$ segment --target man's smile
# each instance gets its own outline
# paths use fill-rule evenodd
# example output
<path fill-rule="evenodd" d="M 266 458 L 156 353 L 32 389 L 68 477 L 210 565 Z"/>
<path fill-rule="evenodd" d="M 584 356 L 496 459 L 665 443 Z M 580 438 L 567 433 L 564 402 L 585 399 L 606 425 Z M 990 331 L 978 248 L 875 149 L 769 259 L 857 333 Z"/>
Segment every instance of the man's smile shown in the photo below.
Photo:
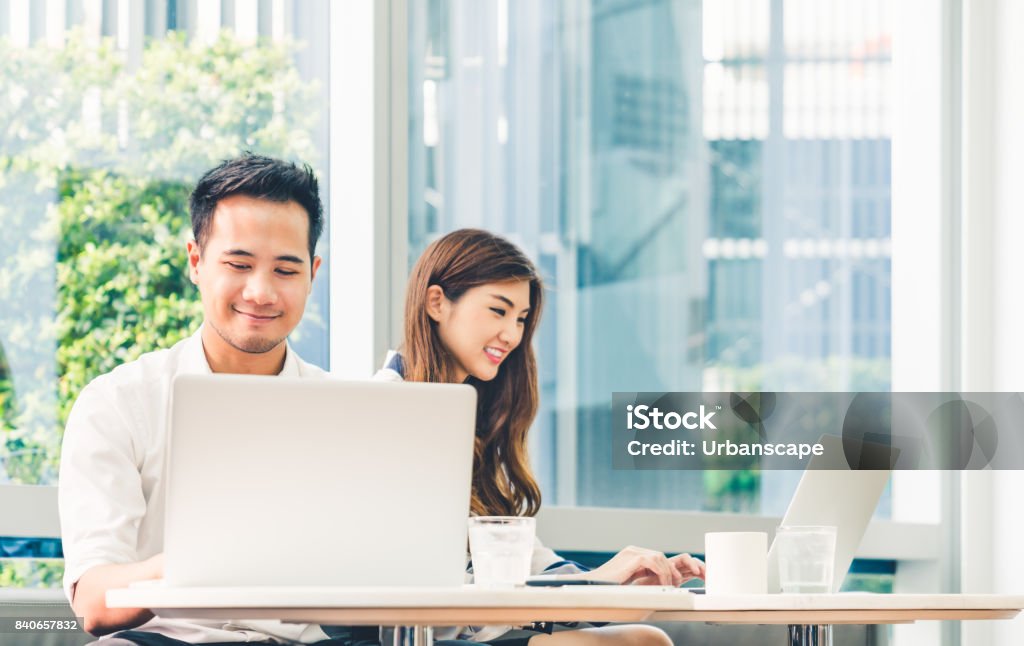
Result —
<path fill-rule="evenodd" d="M 256 323 L 263 323 L 272 321 L 280 317 L 282 313 L 273 313 L 269 314 L 265 313 L 261 314 L 240 310 L 232 305 L 232 310 L 237 314 L 250 321 Z"/>

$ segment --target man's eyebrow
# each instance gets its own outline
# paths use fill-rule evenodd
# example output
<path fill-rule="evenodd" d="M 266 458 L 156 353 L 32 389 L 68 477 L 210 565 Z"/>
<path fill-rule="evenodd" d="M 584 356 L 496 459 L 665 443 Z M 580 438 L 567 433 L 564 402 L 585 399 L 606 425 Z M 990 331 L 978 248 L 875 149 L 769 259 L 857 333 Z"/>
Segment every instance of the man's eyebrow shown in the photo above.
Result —
<path fill-rule="evenodd" d="M 514 308 L 515 304 L 509 299 L 501 295 L 495 294 L 491 294 L 492 297 L 497 299 L 503 302 L 509 306 Z M 522 309 L 520 313 L 524 313 L 529 311 L 531 307 L 527 307 Z"/>
<path fill-rule="evenodd" d="M 256 256 L 248 251 L 241 249 L 232 249 L 224 252 L 224 255 L 229 256 L 239 256 L 252 258 Z M 298 257 L 293 255 L 279 255 L 274 260 L 298 264 L 303 264 L 306 262 Z"/>

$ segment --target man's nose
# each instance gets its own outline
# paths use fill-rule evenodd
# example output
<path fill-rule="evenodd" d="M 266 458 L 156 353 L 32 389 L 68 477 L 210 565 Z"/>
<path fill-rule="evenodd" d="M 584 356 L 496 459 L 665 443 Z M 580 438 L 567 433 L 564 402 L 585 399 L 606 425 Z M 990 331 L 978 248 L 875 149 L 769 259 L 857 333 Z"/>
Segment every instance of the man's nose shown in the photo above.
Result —
<path fill-rule="evenodd" d="M 264 275 L 255 273 L 249 277 L 242 295 L 245 300 L 252 302 L 258 305 L 271 305 L 275 304 L 277 300 L 276 291 L 273 286 L 272 279 Z"/>

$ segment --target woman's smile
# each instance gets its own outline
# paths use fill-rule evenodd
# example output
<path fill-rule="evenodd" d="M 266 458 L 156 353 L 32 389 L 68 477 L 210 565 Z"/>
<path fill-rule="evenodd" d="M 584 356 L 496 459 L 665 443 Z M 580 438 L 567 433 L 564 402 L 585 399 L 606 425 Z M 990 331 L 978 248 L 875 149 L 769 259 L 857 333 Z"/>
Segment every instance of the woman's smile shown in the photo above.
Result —
<path fill-rule="evenodd" d="M 496 365 L 500 363 L 506 354 L 506 350 L 499 349 L 492 346 L 488 346 L 484 348 L 484 351 L 490 361 Z"/>

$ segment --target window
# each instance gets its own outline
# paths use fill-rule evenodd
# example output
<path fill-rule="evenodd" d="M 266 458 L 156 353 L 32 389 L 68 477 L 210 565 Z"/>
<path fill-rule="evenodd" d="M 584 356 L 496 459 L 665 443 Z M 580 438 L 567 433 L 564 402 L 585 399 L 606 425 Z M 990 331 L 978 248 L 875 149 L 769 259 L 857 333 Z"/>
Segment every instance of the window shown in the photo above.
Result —
<path fill-rule="evenodd" d="M 312 163 L 327 197 L 327 2 L 192 3 L 177 0 L 165 3 L 108 2 L 0 3 L 0 169 L 0 395 L 0 484 L 56 484 L 63 424 L 79 391 L 89 380 L 144 352 L 168 346 L 192 332 L 202 319 L 199 299 L 185 273 L 184 245 L 190 234 L 186 197 L 200 174 L 220 161 L 246 150 Z M 305 359 L 328 368 L 328 285 L 325 271 L 315 285 L 305 319 L 290 341 Z M 53 576 L 13 575 L 12 565 L 0 562 L 0 582 L 53 584 Z M 5 543 L 3 554 L 18 556 L 21 544 Z"/>
<path fill-rule="evenodd" d="M 887 2 L 769 0 L 621 2 L 609 0 L 538 2 L 420 0 L 409 7 L 409 266 L 432 239 L 456 227 L 479 226 L 506 234 L 537 260 L 551 290 L 537 345 L 541 365 L 542 407 L 533 432 L 533 461 L 548 503 L 564 505 L 690 509 L 779 514 L 800 474 L 777 472 L 628 472 L 611 470 L 609 435 L 611 392 L 645 390 L 888 390 L 891 386 L 890 99 L 891 29 Z"/>

